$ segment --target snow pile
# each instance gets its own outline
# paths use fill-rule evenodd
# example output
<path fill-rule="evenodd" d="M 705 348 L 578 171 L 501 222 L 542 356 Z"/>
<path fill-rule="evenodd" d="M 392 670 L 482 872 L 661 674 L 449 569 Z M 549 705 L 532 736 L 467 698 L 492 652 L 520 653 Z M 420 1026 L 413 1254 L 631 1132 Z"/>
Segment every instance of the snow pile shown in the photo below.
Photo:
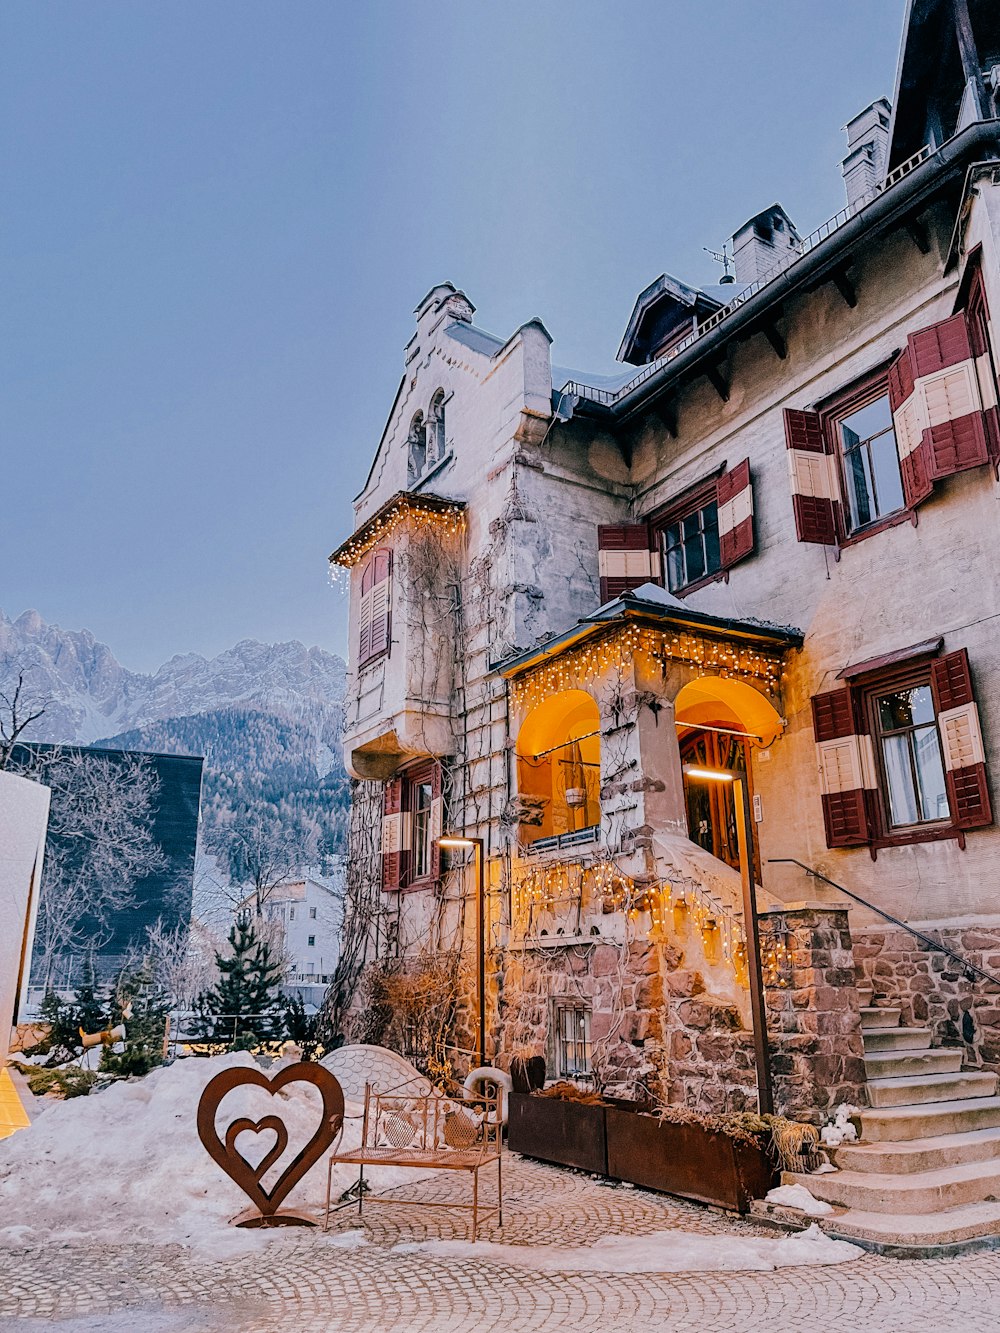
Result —
<path fill-rule="evenodd" d="M 177 1242 L 230 1251 L 281 1233 L 227 1230 L 227 1221 L 250 1204 L 248 1199 L 208 1155 L 197 1136 L 196 1113 L 202 1089 L 217 1072 L 233 1065 L 255 1067 L 250 1054 L 240 1053 L 207 1059 L 189 1058 L 157 1070 L 140 1080 L 119 1082 L 96 1094 L 63 1102 L 51 1102 L 31 1127 L 0 1141 L 0 1246 L 83 1239 L 108 1243 L 140 1241 Z M 254 1119 L 278 1113 L 288 1128 L 287 1151 L 263 1179 L 269 1189 L 287 1164 L 315 1132 L 322 1104 L 316 1087 L 294 1082 L 273 1096 L 261 1088 L 236 1089 L 223 1100 L 217 1123 L 221 1130 L 239 1115 Z M 322 1158 L 288 1196 L 282 1206 L 320 1208 L 326 1200 L 326 1157 Z M 274 1143 L 273 1131 L 243 1135 L 236 1145 L 250 1162 L 259 1162 Z M 375 1191 L 414 1180 L 415 1172 L 396 1168 L 366 1170 Z M 339 1166 L 334 1170 L 333 1200 L 357 1179 L 357 1167 Z M 349 1104 L 343 1144 L 358 1145 L 362 1120 L 350 1116 L 361 1109 Z"/>
<path fill-rule="evenodd" d="M 592 1272 L 643 1273 L 737 1271 L 741 1270 L 770 1271 L 786 1267 L 833 1264 L 853 1260 L 865 1253 L 859 1246 L 827 1237 L 814 1223 L 805 1231 L 780 1239 L 662 1231 L 641 1237 L 610 1235 L 592 1245 L 570 1248 L 551 1246 L 520 1246 L 485 1242 L 429 1241 L 395 1247 L 397 1252 L 423 1252 L 435 1258 L 479 1259 L 544 1272 Z"/>
<path fill-rule="evenodd" d="M 816 1199 L 806 1187 L 798 1184 L 775 1187 L 766 1194 L 766 1202 L 797 1209 L 809 1216 L 822 1216 L 830 1214 L 833 1210 L 830 1204 Z"/>

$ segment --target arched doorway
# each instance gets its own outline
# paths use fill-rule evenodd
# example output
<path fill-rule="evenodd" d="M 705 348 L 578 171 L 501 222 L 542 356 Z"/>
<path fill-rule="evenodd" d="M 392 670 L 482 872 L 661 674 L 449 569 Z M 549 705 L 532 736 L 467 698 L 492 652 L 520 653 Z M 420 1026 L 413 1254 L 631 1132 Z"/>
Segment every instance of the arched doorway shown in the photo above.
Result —
<path fill-rule="evenodd" d="M 519 795 L 525 808 L 521 823 L 521 841 L 528 842 L 580 832 L 600 824 L 600 714 L 595 700 L 586 691 L 570 689 L 551 696 L 529 713 L 519 731 L 516 745 Z"/>
<path fill-rule="evenodd" d="M 684 686 L 675 699 L 675 717 L 682 764 L 700 768 L 732 770 L 744 774 L 752 797 L 751 748 L 769 746 L 783 730 L 783 721 L 764 694 L 743 682 L 719 677 L 703 677 Z M 731 783 L 698 781 L 685 776 L 684 783 L 689 838 L 717 858 L 738 869 L 737 815 Z M 754 843 L 755 877 L 760 878 L 759 852 Z"/>

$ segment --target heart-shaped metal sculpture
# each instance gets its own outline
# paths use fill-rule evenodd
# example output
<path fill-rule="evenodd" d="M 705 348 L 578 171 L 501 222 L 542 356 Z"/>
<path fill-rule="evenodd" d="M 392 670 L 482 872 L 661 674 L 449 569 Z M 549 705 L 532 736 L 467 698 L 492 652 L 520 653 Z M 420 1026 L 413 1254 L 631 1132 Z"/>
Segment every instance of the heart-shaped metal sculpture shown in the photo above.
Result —
<path fill-rule="evenodd" d="M 336 1078 L 320 1064 L 301 1062 L 282 1069 L 273 1078 L 258 1069 L 242 1066 L 223 1070 L 206 1084 L 199 1102 L 197 1120 L 199 1137 L 211 1157 L 249 1197 L 254 1207 L 233 1220 L 239 1226 L 316 1225 L 316 1220 L 303 1213 L 279 1209 L 286 1196 L 331 1145 L 343 1126 L 344 1100 L 342 1089 Z M 284 1153 L 288 1143 L 287 1127 L 278 1115 L 267 1115 L 256 1121 L 243 1117 L 233 1120 L 221 1139 L 215 1123 L 221 1101 L 232 1091 L 241 1087 L 260 1087 L 273 1095 L 295 1081 L 309 1083 L 317 1087 L 322 1098 L 322 1114 L 317 1130 L 267 1192 L 261 1184 L 263 1177 Z M 276 1142 L 255 1167 L 236 1148 L 236 1139 L 245 1132 L 260 1133 L 269 1130 L 276 1134 Z"/>

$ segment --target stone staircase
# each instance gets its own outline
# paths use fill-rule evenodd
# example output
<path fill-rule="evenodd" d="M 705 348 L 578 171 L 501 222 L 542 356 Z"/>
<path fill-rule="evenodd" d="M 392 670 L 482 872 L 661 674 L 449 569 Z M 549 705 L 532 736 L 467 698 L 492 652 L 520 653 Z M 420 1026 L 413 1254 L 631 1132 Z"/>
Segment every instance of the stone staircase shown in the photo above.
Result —
<path fill-rule="evenodd" d="M 834 1212 L 815 1219 L 830 1234 L 891 1253 L 916 1256 L 975 1246 L 1000 1245 L 1000 1102 L 997 1075 L 963 1070 L 960 1049 L 931 1047 L 931 1029 L 901 1027 L 901 1010 L 890 1005 L 874 1005 L 871 990 L 859 994 L 870 1107 L 860 1112 L 861 1142 L 827 1150 L 838 1171 L 819 1175 L 784 1173 L 783 1184 L 803 1184 L 815 1198 L 833 1205 Z M 804 1220 L 796 1210 L 762 1204 L 754 1211 L 779 1220 Z"/>

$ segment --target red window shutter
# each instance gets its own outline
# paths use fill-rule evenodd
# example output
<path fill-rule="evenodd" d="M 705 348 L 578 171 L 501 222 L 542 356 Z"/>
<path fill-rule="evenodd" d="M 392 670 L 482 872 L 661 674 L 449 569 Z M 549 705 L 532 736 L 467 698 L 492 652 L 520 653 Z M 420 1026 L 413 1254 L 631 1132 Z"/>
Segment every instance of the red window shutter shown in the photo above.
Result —
<path fill-rule="evenodd" d="M 391 646 L 391 584 L 392 552 L 386 548 L 374 552 L 365 569 L 362 579 L 362 595 L 359 613 L 359 634 L 358 665 L 363 666 L 381 656 L 388 654 Z"/>
<path fill-rule="evenodd" d="M 867 845 L 872 839 L 874 807 L 874 768 L 870 738 L 860 733 L 854 702 L 848 688 L 842 688 L 812 697 L 813 724 L 821 779 L 822 804 L 827 844 L 830 848 Z"/>
<path fill-rule="evenodd" d="M 395 776 L 385 784 L 383 799 L 382 838 L 381 844 L 382 876 L 382 889 L 388 891 L 398 890 L 402 887 L 404 874 L 403 799 L 403 779 Z"/>
<path fill-rule="evenodd" d="M 660 583 L 660 555 L 651 549 L 651 534 L 647 524 L 598 525 L 598 541 L 601 602 L 606 602 L 648 582 Z"/>
<path fill-rule="evenodd" d="M 721 558 L 722 568 L 729 568 L 754 552 L 755 545 L 753 507 L 753 491 L 749 460 L 744 460 L 735 468 L 719 477 L 716 487 Z"/>
<path fill-rule="evenodd" d="M 896 401 L 905 384 L 897 382 L 893 404 L 894 419 L 908 503 L 918 503 L 930 493 L 934 481 L 989 462 L 990 454 L 989 438 L 976 358 L 966 313 L 961 312 L 908 336 L 907 348 L 895 364 L 900 366 L 899 381 L 910 376 L 910 394 Z"/>
<path fill-rule="evenodd" d="M 889 395 L 904 495 L 908 507 L 915 508 L 932 493 L 933 485 L 928 469 L 928 452 L 924 434 L 920 398 L 916 393 L 911 349 L 907 345 L 891 365 L 888 374 Z"/>
<path fill-rule="evenodd" d="M 831 463 L 819 413 L 786 408 L 783 415 L 797 537 L 800 542 L 823 544 L 836 544 L 838 539 L 836 510 L 838 502 Z"/>
<path fill-rule="evenodd" d="M 987 826 L 993 821 L 981 726 L 973 688 L 967 652 L 961 649 L 935 660 L 931 665 L 931 683 L 942 747 L 948 796 L 953 823 L 962 830 Z"/>
<path fill-rule="evenodd" d="M 989 312 L 981 266 L 976 262 L 968 295 L 966 310 L 972 352 L 975 359 L 987 444 L 991 459 L 996 463 L 1000 460 L 1000 407 L 998 403 L 998 385 L 990 338 Z"/>

